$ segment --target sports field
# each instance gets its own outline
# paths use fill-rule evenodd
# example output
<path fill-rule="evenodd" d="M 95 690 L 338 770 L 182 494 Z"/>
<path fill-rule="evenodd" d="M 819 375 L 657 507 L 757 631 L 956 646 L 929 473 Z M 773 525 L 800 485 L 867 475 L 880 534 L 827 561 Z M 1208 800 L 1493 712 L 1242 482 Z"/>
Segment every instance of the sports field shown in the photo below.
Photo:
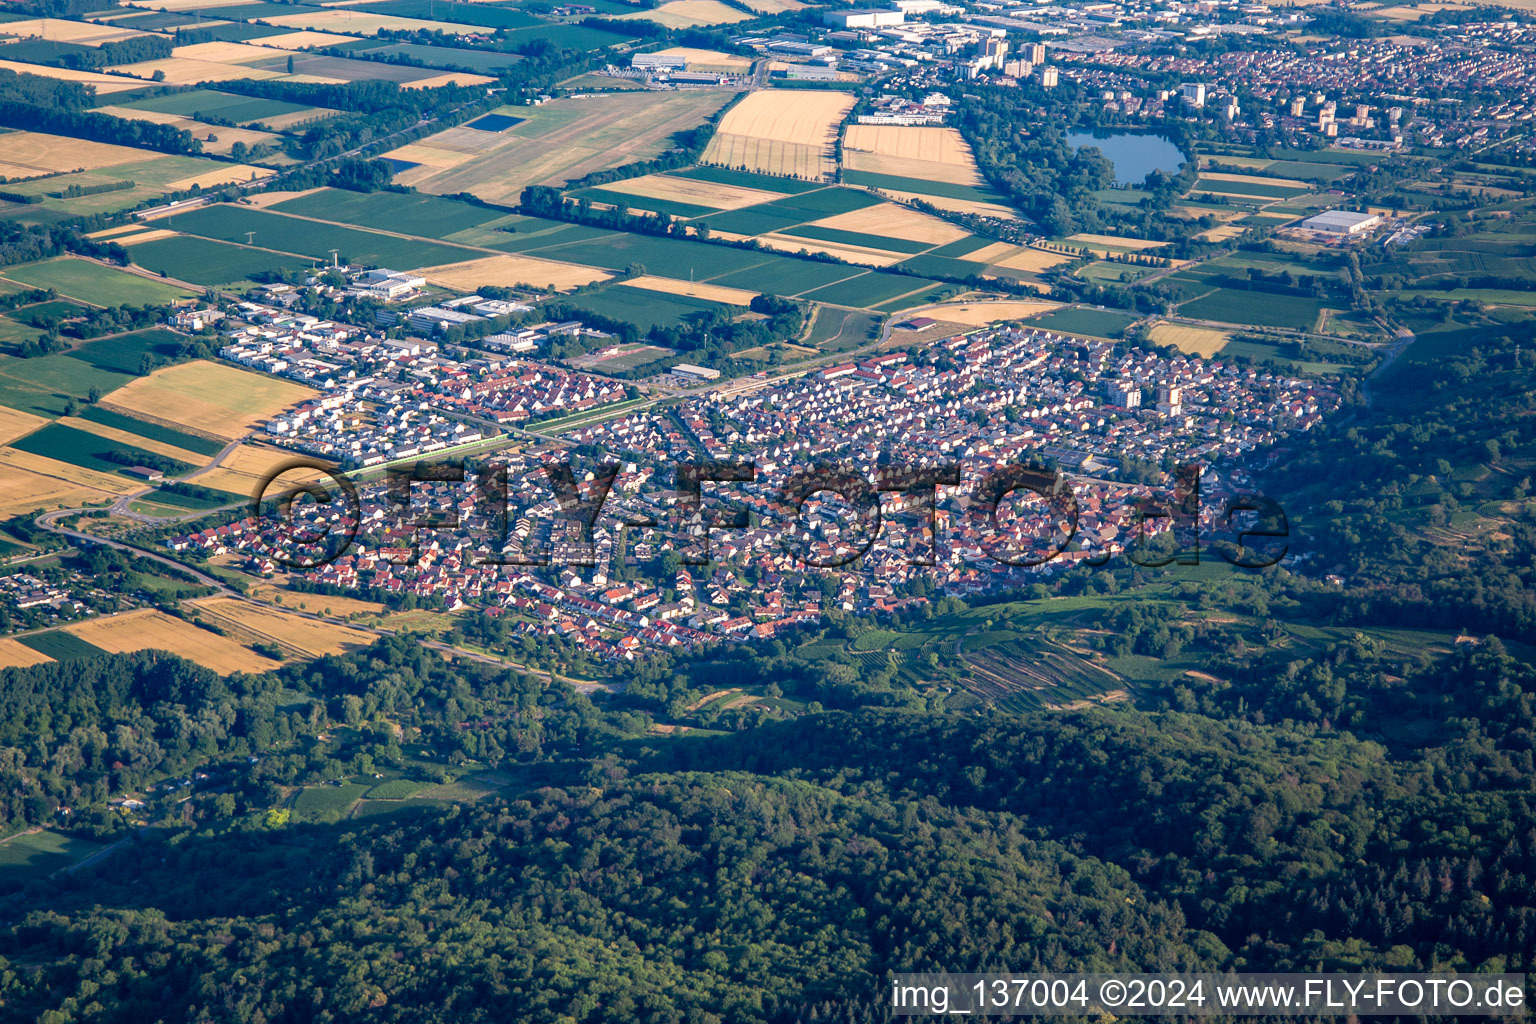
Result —
<path fill-rule="evenodd" d="M 844 93 L 827 91 L 768 89 L 752 93 L 726 113 L 700 162 L 774 175 L 820 180 L 836 173 L 834 156 L 839 125 L 852 107 L 855 99 Z"/>
<path fill-rule="evenodd" d="M 697 91 L 612 93 L 554 100 L 535 107 L 511 107 L 502 111 L 527 120 L 502 132 L 485 132 L 464 126 L 455 127 L 385 154 L 387 158 L 414 164 L 397 173 L 395 182 L 438 194 L 469 193 L 489 202 L 515 204 L 526 185 L 561 185 L 574 178 L 652 157 L 669 147 L 672 134 L 698 127 L 733 97 L 728 91 Z"/>
<path fill-rule="evenodd" d="M 505 255 L 489 257 L 416 270 L 431 283 L 460 291 L 471 291 L 482 286 L 513 287 L 523 285 L 539 289 L 565 290 L 610 277 L 606 272 L 589 267 L 522 256 Z"/>
<path fill-rule="evenodd" d="M 368 645 L 376 639 L 375 635 L 362 630 L 313 619 L 296 614 L 255 605 L 233 598 L 214 597 L 188 602 L 190 606 L 226 632 L 249 642 L 275 644 L 298 657 L 313 658 L 328 654 L 337 654 Z"/>
<path fill-rule="evenodd" d="M 1229 333 L 1206 328 L 1200 328 L 1163 322 L 1155 325 L 1148 331 L 1149 339 L 1159 345 L 1173 345 L 1182 352 L 1207 358 L 1215 355 L 1232 339 Z"/>
<path fill-rule="evenodd" d="M 65 632 L 110 653 L 126 653 L 150 649 L 160 650 L 180 656 L 223 675 L 239 672 L 265 672 L 279 667 L 280 663 L 260 655 L 231 639 L 152 609 L 139 609 L 121 614 L 90 620 L 65 627 Z"/>
<path fill-rule="evenodd" d="M 294 404 L 316 397 L 317 393 L 307 387 L 203 359 L 155 370 L 150 376 L 138 378 L 107 396 L 110 406 L 149 418 L 232 440 L 243 436 L 272 416 Z"/>
<path fill-rule="evenodd" d="M 6 279 L 35 288 L 51 288 L 68 297 L 100 306 L 132 305 L 136 306 L 164 304 L 191 297 L 194 293 L 183 288 L 131 274 L 84 259 L 67 257 L 38 263 L 9 267 L 1 271 Z"/>

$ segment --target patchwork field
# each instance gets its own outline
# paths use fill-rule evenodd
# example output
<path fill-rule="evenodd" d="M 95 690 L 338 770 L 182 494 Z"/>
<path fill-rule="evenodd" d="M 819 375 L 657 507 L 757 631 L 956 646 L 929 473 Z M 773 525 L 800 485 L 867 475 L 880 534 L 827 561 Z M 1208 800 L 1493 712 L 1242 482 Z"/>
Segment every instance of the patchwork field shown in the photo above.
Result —
<path fill-rule="evenodd" d="M 206 238 L 170 233 L 146 232 L 132 237 L 130 255 L 133 263 L 148 270 L 197 285 L 211 286 L 241 282 L 257 274 L 315 265 L 316 259 L 273 252 Z"/>
<path fill-rule="evenodd" d="M 265 672 L 279 667 L 280 663 L 256 653 L 231 639 L 152 609 L 138 610 L 84 622 L 65 627 L 65 632 L 110 653 L 127 653 L 153 648 L 178 655 L 223 675 L 239 672 Z"/>
<path fill-rule="evenodd" d="M 299 385 L 204 359 L 163 368 L 126 385 L 109 395 L 110 406 L 147 418 L 232 440 L 239 438 L 281 410 L 315 397 L 317 392 Z"/>
<path fill-rule="evenodd" d="M 834 157 L 838 127 L 853 105 L 854 97 L 839 92 L 767 89 L 750 94 L 724 115 L 700 162 L 768 174 L 817 180 L 833 176 L 837 170 Z"/>
<path fill-rule="evenodd" d="M 274 644 L 298 657 L 310 659 L 329 654 L 338 654 L 371 644 L 377 637 L 365 631 L 252 604 L 237 599 L 216 597 L 189 602 L 199 613 L 230 634 L 250 642 Z"/>
<path fill-rule="evenodd" d="M 719 91 L 635 92 L 554 100 L 537 107 L 510 107 L 502 111 L 527 120 L 502 132 L 486 132 L 460 125 L 384 155 L 397 164 L 396 182 L 437 194 L 471 193 L 484 201 L 515 204 L 527 185 L 560 185 L 571 179 L 657 155 L 668 146 L 670 135 L 698 127 L 732 98 L 730 93 Z"/>
<path fill-rule="evenodd" d="M 121 494 L 143 488 L 124 477 L 95 472 L 10 447 L 0 447 L 0 519 L 50 509 L 95 504 L 108 504 Z"/>
<path fill-rule="evenodd" d="M 108 105 L 96 108 L 96 112 L 128 120 L 135 120 L 166 125 L 190 132 L 202 142 L 203 152 L 221 156 L 228 156 L 237 142 L 249 147 L 260 145 L 280 145 L 280 136 L 265 131 L 209 124 L 186 116 Z"/>
<path fill-rule="evenodd" d="M 328 260 L 330 248 L 338 249 L 342 260 L 370 266 L 384 266 L 401 269 L 458 262 L 478 254 L 467 248 L 322 222 L 272 211 L 218 203 L 155 221 L 156 225 L 203 237 Z"/>
<path fill-rule="evenodd" d="M 1207 358 L 1214 356 L 1232 339 L 1230 333 L 1204 328 L 1199 328 L 1160 322 L 1153 326 L 1148 332 L 1149 339 L 1159 345 L 1173 345 L 1182 352 Z"/>
<path fill-rule="evenodd" d="M 512 287 L 522 285 L 540 289 L 564 290 L 608 278 L 609 273 L 588 267 L 522 256 L 494 256 L 435 267 L 422 268 L 418 272 L 433 284 L 460 291 L 471 291 L 482 286 Z"/>

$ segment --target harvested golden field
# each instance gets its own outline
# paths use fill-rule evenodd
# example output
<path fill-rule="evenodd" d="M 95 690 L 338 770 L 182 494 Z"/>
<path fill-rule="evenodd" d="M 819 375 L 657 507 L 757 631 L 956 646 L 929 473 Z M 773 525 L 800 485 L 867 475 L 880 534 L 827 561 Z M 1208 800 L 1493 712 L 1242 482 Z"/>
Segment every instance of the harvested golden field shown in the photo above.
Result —
<path fill-rule="evenodd" d="M 838 127 L 854 103 L 853 96 L 831 91 L 770 89 L 752 93 L 724 115 L 700 162 L 779 175 L 819 180 L 836 173 L 834 156 Z"/>
<path fill-rule="evenodd" d="M 302 615 L 252 604 L 235 598 L 213 597 L 187 603 L 221 629 L 247 642 L 275 644 L 294 656 L 307 659 L 329 654 L 338 654 L 371 644 L 378 637 L 363 630 L 308 618 Z"/>
<path fill-rule="evenodd" d="M 733 97 L 720 89 L 665 92 L 630 92 L 557 99 L 536 107 L 508 107 L 495 111 L 527 119 L 504 133 L 491 133 L 465 127 L 452 128 L 386 154 L 390 158 L 424 164 L 396 174 L 395 182 L 442 195 L 467 191 L 486 201 L 516 203 L 526 185 L 561 185 L 571 179 L 657 155 L 668 147 L 673 133 L 698 127 Z"/>
<path fill-rule="evenodd" d="M 93 169 L 143 160 L 154 155 L 145 150 L 30 131 L 16 131 L 0 134 L 0 173 L 10 177 L 33 177 L 40 174 Z"/>
<path fill-rule="evenodd" d="M 190 476 L 190 481 L 198 485 L 222 490 L 247 499 L 252 497 L 263 480 L 277 467 L 303 457 L 298 452 L 248 443 L 237 447 L 217 466 Z M 295 484 L 324 478 L 324 474 L 318 470 L 297 470 L 282 475 L 281 482 Z"/>
<path fill-rule="evenodd" d="M 653 9 L 619 16 L 618 20 L 646 20 L 670 28 L 681 29 L 734 23 L 751 19 L 750 15 L 715 0 L 670 0 Z"/>
<path fill-rule="evenodd" d="M 279 26 L 358 36 L 372 36 L 383 30 L 406 32 L 441 32 L 446 35 L 466 35 L 486 32 L 483 28 L 457 23 L 426 20 L 333 8 L 306 13 L 265 17 L 263 21 Z"/>
<path fill-rule="evenodd" d="M 530 257 L 506 255 L 495 256 L 435 267 L 421 268 L 415 271 L 433 284 L 461 291 L 470 291 L 482 286 L 513 287 L 519 285 L 527 285 L 535 288 L 564 290 L 608 278 L 609 274 L 604 270 Z"/>
<path fill-rule="evenodd" d="M 766 247 L 778 251 L 797 253 L 802 251 L 829 255 L 845 261 L 876 267 L 885 267 L 909 258 L 910 254 L 785 235 L 768 233 L 751 237 Z M 736 236 L 723 232 L 715 232 L 715 236 L 732 240 L 739 240 L 746 236 Z"/>
<path fill-rule="evenodd" d="M 326 613 L 337 616 L 349 616 L 355 614 L 381 615 L 387 611 L 386 606 L 380 603 L 337 595 L 326 595 L 290 590 L 282 586 L 263 583 L 253 587 L 251 593 L 259 600 L 313 613 Z"/>
<path fill-rule="evenodd" d="M 660 174 L 654 174 L 615 182 L 602 186 L 607 190 L 641 197 L 676 201 L 711 207 L 718 210 L 731 210 L 781 199 L 784 194 L 749 187 L 721 184 Z"/>
<path fill-rule="evenodd" d="M 209 5 L 207 0 L 124 0 L 124 6 L 137 7 L 150 10 L 159 10 L 175 12 L 205 8 Z M 257 0 L 222 0 L 220 7 L 242 6 L 257 2 Z"/>
<path fill-rule="evenodd" d="M 846 127 L 843 144 L 844 167 L 853 170 L 977 186 L 985 183 L 977 171 L 973 152 L 958 131 L 951 127 L 871 125 L 854 125 Z"/>
<path fill-rule="evenodd" d="M 906 317 L 920 315 L 972 327 L 980 327 L 999 322 L 1025 319 L 1058 308 L 1061 303 L 1045 301 L 1010 300 L 1006 301 L 958 303 L 930 305 L 904 310 L 894 316 Z"/>
<path fill-rule="evenodd" d="M 852 232 L 879 235 L 884 237 L 940 245 L 968 237 L 968 231 L 947 221 L 908 207 L 892 203 L 881 203 L 820 220 L 815 222 L 817 226 Z"/>
<path fill-rule="evenodd" d="M 0 445 L 6 445 L 13 441 L 46 425 L 50 422 L 47 418 L 0 406 Z"/>
<path fill-rule="evenodd" d="M 405 83 L 400 87 L 409 90 L 436 88 L 450 85 L 467 86 L 484 85 L 496 81 L 491 77 L 464 72 L 447 72 L 437 76 Z"/>
<path fill-rule="evenodd" d="M 167 58 L 115 66 L 111 70 L 147 81 L 157 81 L 172 85 L 180 85 L 248 79 L 267 79 L 285 77 L 282 73 L 234 64 L 184 58 L 172 56 Z M 156 74 L 163 74 L 162 78 L 156 80 Z"/>
<path fill-rule="evenodd" d="M 746 306 L 760 293 L 754 291 L 704 283 L 688 282 L 669 278 L 644 275 L 621 282 L 624 286 L 668 294 L 692 297 L 733 305 Z"/>
<path fill-rule="evenodd" d="M 113 227 L 89 233 L 85 237 L 95 240 L 110 238 L 140 231 L 141 224 L 133 223 Z"/>
<path fill-rule="evenodd" d="M 230 440 L 243 436 L 278 412 L 318 395 L 313 389 L 204 359 L 160 369 L 132 381 L 109 395 L 112 406 Z"/>
<path fill-rule="evenodd" d="M 1006 205 L 970 200 L 956 199 L 936 195 L 879 188 L 874 190 L 880 194 L 901 201 L 919 200 L 942 210 L 1012 220 L 1019 220 L 1019 213 Z"/>
<path fill-rule="evenodd" d="M 202 142 L 202 153 L 227 157 L 237 141 L 248 147 L 268 143 L 279 143 L 280 137 L 275 134 L 251 129 L 210 124 L 179 115 L 109 105 L 95 108 L 95 112 L 106 114 L 126 120 L 135 120 L 167 125 L 190 132 Z M 215 141 L 208 141 L 211 135 Z"/>
<path fill-rule="evenodd" d="M 244 43 L 220 41 L 213 41 L 174 47 L 172 57 L 178 58 L 224 64 L 246 64 L 270 60 L 275 56 L 268 48 Z"/>
<path fill-rule="evenodd" d="M 1241 209 L 1219 210 L 1179 205 L 1171 207 L 1170 214 L 1184 219 L 1197 219 L 1203 216 L 1209 216 L 1218 221 L 1224 222 L 1239 219 L 1245 216 L 1245 211 Z M 1261 213 L 1255 215 L 1266 216 Z"/>
<path fill-rule="evenodd" d="M 160 650 L 183 657 L 223 675 L 239 672 L 265 672 L 279 667 L 281 663 L 259 655 L 231 639 L 153 609 L 140 609 L 65 627 L 65 631 L 110 653 L 127 653 L 150 649 Z"/>
<path fill-rule="evenodd" d="M 136 481 L 114 473 L 105 473 L 9 447 L 0 448 L 0 465 L 9 468 L 56 480 L 75 488 L 83 488 L 114 496 L 142 490 L 147 486 L 144 481 Z"/>
<path fill-rule="evenodd" d="M 339 46 L 359 41 L 358 37 L 327 32 L 302 30 L 289 33 L 260 38 L 260 45 L 286 50 L 302 50 L 321 47 Z"/>
<path fill-rule="evenodd" d="M 208 457 L 195 452 L 87 419 L 72 417 L 64 417 L 56 421 L 62 425 L 101 437 L 116 441 L 122 444 L 158 454 L 195 466 L 201 465 L 208 461 Z"/>
<path fill-rule="evenodd" d="M 93 87 L 99 95 L 142 88 L 140 83 L 119 76 L 5 60 L 0 60 L 0 69 L 9 70 L 19 74 L 29 74 L 59 80 L 76 82 Z"/>
<path fill-rule="evenodd" d="M 225 184 L 247 182 L 270 176 L 277 172 L 269 168 L 243 164 L 218 165 L 213 169 L 169 183 L 167 188 L 175 191 L 191 189 L 195 185 L 200 188 L 209 188 Z"/>
<path fill-rule="evenodd" d="M 1145 240 L 1122 236 L 1085 233 L 1070 235 L 1065 241 L 1087 246 L 1103 246 L 1140 251 L 1165 246 L 1167 242 Z"/>
<path fill-rule="evenodd" d="M 0 24 L 0 35 L 95 47 L 105 44 L 148 35 L 147 33 L 100 23 L 64 20 L 52 18 L 39 18 Z"/>
<path fill-rule="evenodd" d="M 1210 329 L 1171 324 L 1166 322 L 1159 322 L 1148 330 L 1148 338 L 1159 345 L 1173 345 L 1184 353 L 1209 358 L 1219 352 L 1231 339 L 1230 333 Z"/>
<path fill-rule="evenodd" d="M 1208 180 L 1279 186 L 1309 189 L 1313 187 L 1311 183 L 1296 179 L 1291 179 L 1220 172 L 1202 172 L 1200 177 Z"/>
<path fill-rule="evenodd" d="M 1030 273 L 1037 273 L 1066 262 L 1071 262 L 1075 257 L 1064 254 L 1028 247 L 1015 247 L 1013 252 L 991 255 L 988 260 L 989 264 Z M 979 253 L 964 257 L 965 260 L 976 261 Z"/>
<path fill-rule="evenodd" d="M 115 243 L 126 247 L 145 242 L 154 241 L 164 238 L 176 236 L 177 232 L 167 229 L 150 229 L 116 237 L 112 239 Z"/>
<path fill-rule="evenodd" d="M 1200 233 L 1194 236 L 1198 239 L 1210 242 L 1220 242 L 1242 235 L 1247 229 L 1240 225 L 1232 224 L 1225 224 Z"/>
<path fill-rule="evenodd" d="M 808 5 L 797 0 L 744 0 L 745 5 L 758 14 L 768 15 L 803 9 Z"/>
<path fill-rule="evenodd" d="M 686 47 L 672 47 L 656 52 L 656 56 L 683 58 L 687 63 L 687 69 L 691 71 L 717 71 L 729 73 L 744 73 L 752 67 L 752 59 L 719 51 Z"/>
<path fill-rule="evenodd" d="M 43 466 L 53 461 L 9 448 L 0 448 L 0 519 L 56 508 L 76 507 L 89 504 L 108 504 L 117 497 L 117 493 L 70 480 L 63 476 L 40 471 L 29 464 L 29 460 L 40 459 Z M 72 468 L 63 463 L 56 463 L 61 472 Z"/>
<path fill-rule="evenodd" d="M 26 667 L 52 662 L 53 659 L 13 639 L 0 637 L 0 669 Z"/>

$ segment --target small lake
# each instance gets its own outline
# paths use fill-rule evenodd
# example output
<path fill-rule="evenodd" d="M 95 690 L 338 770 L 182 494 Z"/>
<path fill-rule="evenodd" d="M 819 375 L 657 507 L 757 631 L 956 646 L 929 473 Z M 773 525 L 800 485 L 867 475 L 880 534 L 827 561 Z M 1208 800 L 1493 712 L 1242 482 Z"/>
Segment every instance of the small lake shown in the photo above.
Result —
<path fill-rule="evenodd" d="M 1185 161 L 1184 155 L 1172 142 L 1162 136 L 1138 133 L 1103 133 L 1073 132 L 1068 135 L 1068 141 L 1075 151 L 1088 144 L 1097 147 L 1114 166 L 1116 184 L 1123 186 L 1136 186 L 1141 184 L 1148 173 L 1158 170 L 1176 174 Z"/>

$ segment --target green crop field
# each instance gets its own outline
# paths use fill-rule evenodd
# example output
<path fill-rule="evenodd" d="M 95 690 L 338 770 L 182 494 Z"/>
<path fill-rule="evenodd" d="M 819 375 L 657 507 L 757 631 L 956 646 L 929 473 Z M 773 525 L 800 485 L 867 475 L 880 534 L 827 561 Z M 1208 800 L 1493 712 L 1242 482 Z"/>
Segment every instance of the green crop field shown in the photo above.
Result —
<path fill-rule="evenodd" d="M 3 272 L 7 279 L 35 288 L 53 288 L 63 295 L 99 306 L 129 305 L 134 306 L 159 305 L 190 297 L 194 294 L 183 288 L 120 271 L 86 260 L 66 257 L 43 262 L 6 268 Z"/>
<path fill-rule="evenodd" d="M 485 242 L 488 247 L 510 252 L 529 252 L 592 239 L 613 237 L 616 233 L 609 230 L 534 217 L 515 216 L 491 228 L 502 240 Z"/>
<path fill-rule="evenodd" d="M 82 360 L 99 369 L 136 374 L 145 355 L 151 355 L 168 360 L 176 357 L 186 339 L 168 330 L 157 328 L 144 330 L 83 343 L 68 352 L 71 357 Z"/>
<path fill-rule="evenodd" d="M 130 375 L 100 368 L 69 354 L 60 353 L 26 359 L 0 356 L 0 405 L 49 417 L 62 415 L 67 401 L 72 398 L 83 403 L 93 388 L 105 395 L 133 379 Z"/>
<path fill-rule="evenodd" d="M 145 421 L 95 405 L 88 405 L 80 410 L 80 417 L 97 423 L 169 445 L 208 456 L 216 455 L 224 446 L 221 442 Z"/>
<path fill-rule="evenodd" d="M 710 216 L 717 213 L 716 208 L 676 201 L 628 194 L 600 187 L 589 187 L 569 193 L 573 197 L 587 199 L 595 203 L 609 204 L 618 207 L 626 207 L 687 219 Z"/>
<path fill-rule="evenodd" d="M 293 810 L 296 818 L 308 821 L 337 821 L 368 791 L 368 787 L 355 783 L 348 783 L 340 786 L 324 785 L 302 789 L 293 799 Z"/>
<path fill-rule="evenodd" d="M 150 270 L 198 285 L 217 285 L 237 283 L 261 274 L 314 265 L 316 261 L 305 257 L 287 255 L 194 236 L 183 236 L 139 243 L 132 247 L 131 256 L 136 264 Z"/>
<path fill-rule="evenodd" d="M 1025 321 L 1031 326 L 1060 333 L 1117 339 L 1139 318 L 1129 314 L 1105 310 L 1083 309 L 1065 309 L 1048 313 Z"/>
<path fill-rule="evenodd" d="M 271 209 L 277 212 L 367 227 L 379 227 L 401 233 L 441 239 L 447 235 L 506 217 L 508 211 L 488 208 L 469 203 L 422 194 L 406 194 L 391 192 L 361 193 L 332 188 L 325 189 L 276 204 Z"/>
<path fill-rule="evenodd" d="M 1298 296 L 1222 288 L 1178 306 L 1179 315 L 1186 318 L 1211 320 L 1223 323 L 1292 328 L 1310 331 L 1326 304 L 1324 300 L 1308 296 Z"/>
<path fill-rule="evenodd" d="M 995 239 L 982 236 L 972 235 L 932 249 L 927 255 L 955 258 L 963 257 L 994 244 Z"/>
<path fill-rule="evenodd" d="M 846 351 L 872 341 L 879 334 L 880 318 L 866 312 L 840 307 L 823 305 L 817 307 L 806 343 L 828 352 Z"/>
<path fill-rule="evenodd" d="M 401 800 L 409 798 L 424 788 L 425 784 L 413 780 L 396 778 L 384 781 L 372 786 L 367 792 L 367 797 L 371 799 L 392 800 Z"/>
<path fill-rule="evenodd" d="M 647 272 L 684 280 L 701 280 L 764 263 L 770 258 L 762 253 L 699 242 L 626 233 L 606 233 L 598 237 L 524 251 L 546 258 L 621 271 L 634 262 L 644 266 Z"/>
<path fill-rule="evenodd" d="M 71 836 L 48 830 L 18 835 L 0 844 L 0 872 L 7 880 L 20 881 L 39 879 L 88 857 L 103 848 L 103 843 Z"/>
<path fill-rule="evenodd" d="M 240 125 L 314 110 L 319 117 L 333 112 L 277 100 L 253 98 L 211 90 L 197 89 L 192 91 L 131 101 L 120 105 L 147 111 L 172 114 L 200 119 L 205 113 Z"/>
<path fill-rule="evenodd" d="M 261 210 L 218 204 L 167 218 L 166 226 L 197 236 L 327 259 L 331 248 L 339 249 L 341 260 L 371 266 L 383 266 L 401 270 L 470 260 L 485 255 L 478 251 L 439 243 L 413 240 Z"/>
<path fill-rule="evenodd" d="M 698 166 L 690 168 L 667 172 L 671 176 L 751 188 L 791 195 L 815 191 L 825 188 L 825 183 L 807 182 L 715 166 Z"/>
<path fill-rule="evenodd" d="M 931 247 L 929 243 L 822 227 L 812 224 L 806 224 L 782 230 L 780 234 L 903 253 L 919 253 Z"/>
<path fill-rule="evenodd" d="M 412 43 L 395 43 L 389 45 L 358 50 L 362 54 L 402 57 L 418 61 L 432 68 L 459 70 L 489 75 L 495 75 L 524 59 L 518 55 L 484 50 L 477 50 Z"/>
<path fill-rule="evenodd" d="M 1288 199 L 1308 194 L 1313 190 L 1306 187 L 1288 186 L 1278 182 L 1268 183 L 1233 181 L 1199 178 L 1191 192 L 1207 192 L 1239 195 L 1263 199 Z"/>
<path fill-rule="evenodd" d="M 794 296 L 858 276 L 867 271 L 859 267 L 786 257 L 768 257 L 748 268 L 711 279 L 711 283 L 760 291 L 785 296 Z"/>
<path fill-rule="evenodd" d="M 804 293 L 801 297 L 816 301 L 861 308 L 870 308 L 908 294 L 928 289 L 936 283 L 926 278 L 877 273 L 868 273 Z"/>
<path fill-rule="evenodd" d="M 655 326 L 673 326 L 686 322 L 702 313 L 726 310 L 730 308 L 719 303 L 687 296 L 677 296 L 619 285 L 614 285 L 577 295 L 569 300 L 572 304 L 595 313 L 632 323 L 644 333 Z"/>
<path fill-rule="evenodd" d="M 911 192 L 948 198 L 986 203 L 1007 204 L 1006 198 L 990 190 L 954 183 L 903 177 L 869 172 L 845 170 L 842 179 L 850 184 L 867 186 L 901 192 Z"/>
<path fill-rule="evenodd" d="M 36 340 L 41 337 L 44 332 L 34 327 L 20 323 L 6 316 L 0 316 L 0 345 L 12 354 L 17 354 L 22 346 L 27 342 Z"/>
<path fill-rule="evenodd" d="M 56 661 L 66 661 L 90 657 L 105 656 L 107 652 L 69 633 L 56 629 L 45 632 L 14 638 L 20 643 Z"/>
<path fill-rule="evenodd" d="M 34 454 L 105 473 L 121 473 L 130 465 L 149 465 L 165 458 L 149 452 L 58 423 L 53 423 L 12 442 L 11 447 Z M 104 457 L 110 453 L 118 453 L 135 459 L 130 463 L 119 463 Z M 173 473 L 179 474 L 196 468 L 184 463 L 177 463 Z"/>

